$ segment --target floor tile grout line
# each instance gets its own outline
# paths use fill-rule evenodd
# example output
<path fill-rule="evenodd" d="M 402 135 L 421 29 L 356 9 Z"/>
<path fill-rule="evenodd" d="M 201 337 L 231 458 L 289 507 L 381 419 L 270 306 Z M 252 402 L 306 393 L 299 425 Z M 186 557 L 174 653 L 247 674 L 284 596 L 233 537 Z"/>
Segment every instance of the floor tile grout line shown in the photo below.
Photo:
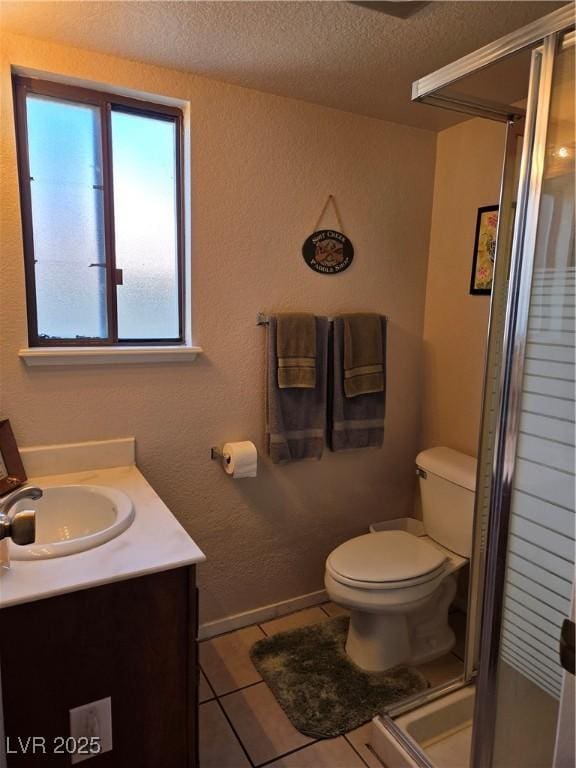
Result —
<path fill-rule="evenodd" d="M 348 737 L 348 733 L 344 733 L 343 736 L 346 742 L 349 744 L 353 751 L 359 758 L 363 764 L 369 768 L 368 764 L 352 742 Z"/>
<path fill-rule="evenodd" d="M 262 763 L 255 764 L 255 768 L 264 768 L 277 761 L 297 753 L 320 742 L 320 739 L 313 739 L 308 743 L 272 758 Z"/>
<path fill-rule="evenodd" d="M 369 768 L 368 764 L 353 744 L 347 737 L 348 734 L 341 734 L 340 736 L 332 737 L 328 739 L 314 739 L 308 743 L 302 746 L 281 754 L 263 763 L 255 764 L 255 768 L 264 768 L 277 761 L 298 753 L 316 744 L 343 737 L 363 764 Z M 386 768 L 383 763 L 383 768 Z M 377 759 L 381 762 L 379 758 Z"/>
<path fill-rule="evenodd" d="M 381 764 L 383 768 L 387 768 L 387 767 L 383 762 L 373 747 L 370 743 L 366 743 L 366 747 L 380 764 Z"/>
<path fill-rule="evenodd" d="M 200 670 L 203 674 L 209 686 L 215 697 L 225 696 L 255 685 L 263 681 L 262 677 L 257 681 L 219 694 L 211 683 L 207 672 L 203 667 L 200 660 L 198 664 Z M 278 633 L 268 634 L 261 624 L 255 624 L 245 628 L 247 629 L 257 627 L 264 635 L 263 639 L 271 637 Z M 324 614 L 329 618 L 337 618 L 330 615 L 323 607 L 324 604 L 319 604 L 317 607 L 321 609 Z M 210 642 L 213 638 L 201 642 L 200 644 Z M 238 629 L 233 631 L 223 634 L 232 634 Z M 281 619 L 285 617 L 277 617 Z M 301 627 L 296 627 L 297 629 Z M 217 637 L 224 636 L 221 635 Z"/>
<path fill-rule="evenodd" d="M 262 631 L 265 637 L 270 637 L 277 633 L 268 634 L 262 625 L 279 619 L 286 618 L 302 611 L 317 607 L 329 618 L 335 618 L 338 616 L 334 616 L 327 612 L 323 606 L 328 603 L 323 603 L 310 606 L 308 608 L 300 609 L 291 614 L 287 614 L 270 619 L 265 622 L 248 625 L 231 630 L 198 641 L 200 645 L 207 643 L 219 638 L 236 633 L 244 629 L 248 629 L 256 627 Z M 291 630 L 283 630 L 287 632 Z M 295 627 L 296 629 L 301 627 Z"/>
<path fill-rule="evenodd" d="M 210 689 L 214 695 L 210 699 L 206 699 L 202 703 L 213 700 L 215 698 L 223 698 L 256 686 L 263 683 L 267 685 L 263 678 L 253 682 L 225 692 L 218 693 L 210 682 L 208 676 L 200 666 L 201 671 L 202 671 Z M 460 657 L 456 652 L 452 651 L 446 654 L 452 656 L 460 662 L 464 664 L 464 659 Z"/>
<path fill-rule="evenodd" d="M 240 745 L 242 750 L 246 757 L 251 768 L 255 768 L 255 764 L 250 755 L 241 738 L 234 727 L 233 723 L 231 719 L 226 712 L 225 708 L 221 702 L 219 697 L 216 697 L 215 701 L 216 701 L 218 705 L 220 710 L 223 714 L 234 736 Z"/>
<path fill-rule="evenodd" d="M 264 624 L 268 624 L 278 620 L 284 619 L 313 609 L 318 608 L 329 618 L 334 618 L 321 607 L 325 604 L 315 604 L 302 609 L 300 609 L 290 614 L 287 614 L 270 619 L 266 621 L 253 626 L 258 626 L 260 630 L 264 633 L 266 637 L 271 637 L 277 634 L 303 628 L 307 626 L 311 626 L 316 623 L 319 623 L 316 621 L 311 621 L 304 624 L 295 626 L 295 627 L 277 631 L 270 634 L 264 629 Z"/>
<path fill-rule="evenodd" d="M 208 673 L 204 668 L 199 658 L 198 662 L 198 666 L 204 677 L 210 689 L 213 693 L 215 698 L 228 695 L 256 685 L 263 681 L 262 677 L 252 683 L 221 693 L 217 691 L 215 686 L 211 682 Z M 264 633 L 264 637 L 259 639 L 266 639 L 266 634 Z M 251 627 L 256 627 L 259 625 L 251 625 Z M 254 669 L 257 674 L 258 672 L 255 667 Z M 208 640 L 203 642 L 209 642 Z"/>
<path fill-rule="evenodd" d="M 212 685 L 207 674 L 199 662 L 198 666 L 204 675 L 209 688 L 215 697 L 204 701 L 202 705 L 216 701 L 218 706 L 247 759 L 251 768 L 265 768 L 275 762 L 312 746 L 322 740 L 314 739 L 306 744 L 284 753 L 275 756 L 269 760 L 258 764 L 251 757 L 242 739 L 235 728 L 231 719 L 228 715 L 223 704 L 222 699 L 247 689 L 262 684 L 267 685 L 263 679 L 248 684 L 222 694 L 218 694 Z M 347 734 L 341 734 L 364 766 L 369 765 L 351 741 L 347 738 Z M 269 634 L 260 623 L 249 626 L 258 628 L 266 638 L 274 636 L 276 632 Z M 316 605 L 326 617 L 333 618 L 324 607 L 327 603 Z M 464 662 L 455 652 L 449 653 L 460 662 Z M 232 634 L 237 630 L 222 634 Z M 204 642 L 208 642 L 215 638 L 210 638 Z M 381 762 L 375 752 L 375 757 Z"/>
<path fill-rule="evenodd" d="M 234 727 L 233 723 L 226 713 L 223 705 L 220 699 L 225 698 L 233 694 L 258 685 L 263 684 L 269 687 L 263 679 L 256 682 L 235 690 L 216 696 L 217 701 L 225 715 L 227 720 L 237 739 L 241 744 L 245 753 L 248 754 L 247 749 L 244 745 L 240 736 Z M 322 741 L 322 739 L 314 739 L 306 744 L 284 753 L 279 754 L 267 761 L 257 764 L 248 756 L 251 761 L 253 768 L 264 768 L 274 762 L 301 751 L 313 745 Z M 364 765 L 368 767 L 367 763 L 351 741 L 347 738 L 347 734 L 340 734 L 345 739 Z"/>
<path fill-rule="evenodd" d="M 262 763 L 255 763 L 250 756 L 240 736 L 236 730 L 232 721 L 228 716 L 220 699 L 226 697 L 243 690 L 262 684 L 267 685 L 264 680 L 260 680 L 241 689 L 217 696 L 216 699 L 238 741 L 239 741 L 253 768 L 262 768 L 274 762 L 304 749 L 318 742 L 318 739 L 314 739 L 306 744 L 289 751 L 279 754 L 268 760 Z M 305 736 L 307 734 L 301 734 Z"/>
<path fill-rule="evenodd" d="M 206 700 L 207 701 L 217 697 L 218 695 L 210 682 L 206 673 L 203 669 L 199 660 L 198 660 L 197 664 L 199 672 L 198 681 L 198 694 L 200 689 L 200 675 L 203 676 L 209 688 L 213 695 L 210 699 Z"/>
<path fill-rule="evenodd" d="M 266 682 L 262 678 L 257 681 L 248 684 L 235 689 L 218 694 L 215 695 L 219 698 L 224 698 L 231 695 L 245 690 L 254 687 Z"/>
<path fill-rule="evenodd" d="M 255 763 L 249 755 L 245 746 L 240 736 L 237 732 L 232 721 L 228 716 L 220 699 L 228 696 L 238 691 L 234 691 L 229 693 L 224 694 L 216 699 L 237 739 L 241 744 L 244 751 L 247 755 L 253 768 L 263 768 L 271 763 L 297 752 L 316 743 L 320 740 L 315 738 L 306 744 L 278 755 L 262 763 Z M 263 680 L 245 687 L 253 687 L 260 684 L 264 684 L 268 687 L 264 680 Z M 307 734 L 301 734 L 305 736 Z"/>
<path fill-rule="evenodd" d="M 262 626 L 263 623 L 267 623 L 274 620 L 287 617 L 311 608 L 318 607 L 330 618 L 337 618 L 327 612 L 323 606 L 328 604 L 328 602 L 315 604 L 302 609 L 270 619 L 265 622 L 252 624 L 235 628 L 224 632 L 219 633 L 213 636 L 198 640 L 199 645 L 210 642 L 216 639 L 247 629 L 258 627 L 268 636 Z M 458 613 L 466 617 L 468 615 L 458 607 L 449 611 L 449 615 L 453 615 Z"/>
<path fill-rule="evenodd" d="M 256 622 L 255 624 L 245 625 L 237 627 L 233 629 L 218 633 L 218 634 L 198 640 L 198 644 L 202 645 L 223 637 L 247 630 L 259 626 Z"/>
<path fill-rule="evenodd" d="M 260 628 L 266 636 L 270 636 L 265 631 L 261 625 L 264 624 L 291 616 L 316 607 L 320 608 L 325 614 L 331 618 L 334 618 L 321 607 L 329 602 L 328 600 L 324 603 L 318 603 L 302 608 L 290 613 L 279 615 L 265 621 L 247 625 L 240 626 L 233 629 L 222 632 L 215 635 L 198 640 L 198 644 L 201 645 L 231 634 L 244 630 L 256 627 Z"/>
<path fill-rule="evenodd" d="M 297 753 L 305 749 L 323 741 L 323 739 L 313 739 L 308 743 L 294 749 L 281 753 L 262 763 L 257 763 L 253 761 L 242 739 L 235 728 L 233 722 L 227 713 L 220 699 L 238 691 L 234 691 L 207 701 L 201 703 L 206 704 L 210 702 L 216 701 L 235 737 L 253 768 L 264 768 L 277 761 Z M 346 741 L 360 760 L 362 764 L 369 768 L 368 764 L 361 754 L 348 737 L 348 733 L 340 734 Z M 245 687 L 253 687 L 261 683 L 266 684 L 263 680 Z M 370 744 L 366 746 L 371 749 Z M 335 739 L 340 737 L 331 737 Z M 381 762 L 377 755 L 379 762 Z"/>
<path fill-rule="evenodd" d="M 238 691 L 234 691 L 216 698 L 235 736 L 240 743 L 250 762 L 253 768 L 260 768 L 301 750 L 316 743 L 318 739 L 313 740 L 306 744 L 284 753 L 279 754 L 263 763 L 255 763 L 250 756 L 240 736 L 235 728 L 232 720 L 228 716 L 220 699 L 237 692 Z M 260 684 L 264 684 L 268 687 L 264 680 L 260 680 L 259 682 L 246 686 L 246 688 L 253 687 Z"/>

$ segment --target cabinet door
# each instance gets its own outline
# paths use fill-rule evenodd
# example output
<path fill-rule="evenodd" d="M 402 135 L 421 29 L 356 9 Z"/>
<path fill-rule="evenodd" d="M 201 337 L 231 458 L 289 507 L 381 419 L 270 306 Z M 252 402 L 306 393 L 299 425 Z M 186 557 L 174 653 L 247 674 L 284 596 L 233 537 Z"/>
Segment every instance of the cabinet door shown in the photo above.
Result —
<path fill-rule="evenodd" d="M 181 568 L 2 610 L 2 631 L 0 635 L 0 652 L 6 735 L 19 754 L 8 754 L 8 768 L 19 766 L 46 768 L 70 764 L 70 756 L 52 754 L 55 736 L 69 736 L 69 709 L 111 696 L 113 750 L 97 756 L 99 768 L 185 768 L 196 765 L 195 721 L 196 699 L 195 592 L 192 569 Z M 23 754 L 15 738 L 40 735 L 45 738 L 46 754 Z"/>

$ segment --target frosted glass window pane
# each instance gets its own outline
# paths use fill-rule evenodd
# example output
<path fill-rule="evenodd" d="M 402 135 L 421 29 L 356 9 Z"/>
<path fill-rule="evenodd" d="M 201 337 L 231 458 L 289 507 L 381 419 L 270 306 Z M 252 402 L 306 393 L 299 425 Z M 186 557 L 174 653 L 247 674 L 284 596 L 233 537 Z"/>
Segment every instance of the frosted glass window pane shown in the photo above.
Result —
<path fill-rule="evenodd" d="M 36 296 L 39 336 L 47 338 L 107 338 L 106 277 L 104 268 L 96 265 L 105 263 L 101 149 L 100 142 L 100 113 L 97 107 L 29 94 L 26 100 L 35 267 Z"/>
<path fill-rule="evenodd" d="M 118 328 L 119 339 L 173 339 L 179 337 L 176 171 L 176 125 L 171 121 L 119 111 L 112 111 L 112 136 L 116 253 L 116 266 L 123 270 L 123 284 L 117 286 Z"/>

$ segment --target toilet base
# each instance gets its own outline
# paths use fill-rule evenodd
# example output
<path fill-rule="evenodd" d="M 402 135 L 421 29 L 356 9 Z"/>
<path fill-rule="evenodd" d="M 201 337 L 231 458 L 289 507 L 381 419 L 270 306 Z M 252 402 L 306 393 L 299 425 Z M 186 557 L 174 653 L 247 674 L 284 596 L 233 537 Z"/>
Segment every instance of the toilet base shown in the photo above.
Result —
<path fill-rule="evenodd" d="M 453 576 L 448 576 L 443 581 L 430 602 L 414 613 L 408 615 L 409 632 L 411 643 L 410 664 L 422 664 L 439 657 L 451 651 L 455 644 L 455 635 L 448 622 L 448 612 L 457 590 L 457 579 Z"/>
<path fill-rule="evenodd" d="M 382 671 L 400 664 L 410 646 L 408 623 L 404 614 L 400 613 L 371 613 L 352 611 L 346 644 L 346 653 L 357 666 L 367 671 Z"/>
<path fill-rule="evenodd" d="M 345 652 L 358 667 L 367 671 L 380 672 L 401 664 L 421 664 L 441 656 L 450 651 L 455 643 L 455 636 L 448 623 L 448 610 L 456 592 L 456 579 L 452 574 L 444 578 L 439 586 L 429 598 L 391 610 L 371 611 L 352 609 Z"/>

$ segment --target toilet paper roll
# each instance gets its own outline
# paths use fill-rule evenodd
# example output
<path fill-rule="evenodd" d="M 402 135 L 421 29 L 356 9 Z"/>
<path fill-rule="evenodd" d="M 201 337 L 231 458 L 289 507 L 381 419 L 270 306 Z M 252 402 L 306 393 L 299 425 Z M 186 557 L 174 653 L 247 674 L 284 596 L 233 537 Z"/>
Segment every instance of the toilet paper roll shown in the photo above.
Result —
<path fill-rule="evenodd" d="M 223 447 L 224 463 L 225 472 L 235 478 L 257 477 L 257 450 L 255 445 L 250 441 L 241 441 L 239 442 L 226 443 Z"/>

